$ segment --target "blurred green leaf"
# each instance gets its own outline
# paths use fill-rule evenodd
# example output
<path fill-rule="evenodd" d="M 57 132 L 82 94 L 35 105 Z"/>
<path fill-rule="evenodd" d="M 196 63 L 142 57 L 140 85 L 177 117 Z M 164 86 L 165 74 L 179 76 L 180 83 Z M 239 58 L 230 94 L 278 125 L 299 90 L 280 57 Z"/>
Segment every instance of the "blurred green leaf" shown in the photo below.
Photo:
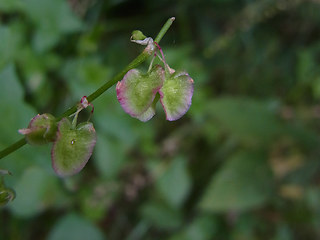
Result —
<path fill-rule="evenodd" d="M 179 233 L 170 238 L 170 240 L 192 240 L 196 239 L 207 240 L 211 239 L 215 236 L 218 231 L 218 225 L 216 220 L 212 217 L 205 216 L 201 216 L 199 217 L 198 217 L 193 221 L 189 224 Z"/>
<path fill-rule="evenodd" d="M 208 81 L 209 79 L 208 75 L 204 68 L 204 64 L 203 63 L 199 58 L 192 56 L 192 54 L 194 50 L 193 45 L 186 44 L 178 47 L 176 46 L 173 48 L 166 48 L 166 61 L 169 63 L 175 63 L 171 65 L 170 66 L 175 69 L 183 71 L 187 71 L 190 76 L 194 79 L 196 86 L 196 87 L 201 85 Z"/>
<path fill-rule="evenodd" d="M 187 168 L 186 159 L 179 157 L 172 161 L 164 172 L 159 178 L 156 183 L 157 187 L 164 198 L 172 207 L 180 207 L 184 201 L 189 192 L 191 185 L 191 180 Z"/>
<path fill-rule="evenodd" d="M 49 1 L 51 0 L 44 0 L 40 1 L 36 0 L 24 0 L 22 9 L 24 13 L 28 15 L 33 22 L 38 28 L 35 33 L 33 43 L 34 48 L 40 52 L 42 52 L 52 47 L 57 43 L 60 38 L 62 34 L 71 33 L 78 31 L 82 28 L 82 24 L 80 20 L 73 14 L 67 1 L 61 0 Z"/>
<path fill-rule="evenodd" d="M 26 169 L 25 169 L 24 173 L 17 183 L 14 188 L 18 197 L 10 205 L 11 210 L 17 215 L 25 217 L 29 217 L 34 216 L 53 206 L 61 204 L 65 201 L 62 193 L 59 188 L 58 182 L 58 178 L 56 176 L 50 175 L 45 171 L 38 167 L 31 167 Z"/>
<path fill-rule="evenodd" d="M 305 49 L 304 51 L 300 51 L 298 56 L 297 69 L 296 69 L 299 82 L 300 86 L 306 85 L 310 83 L 315 80 L 315 76 L 319 75 L 320 73 L 318 69 L 318 65 L 315 56 L 318 51 L 315 51 L 318 49 Z"/>
<path fill-rule="evenodd" d="M 69 5 L 67 1 L 61 0 L 55 0 L 54 2 L 49 0 L 44 0 L 40 1 L 34 0 L 23 0 L 23 10 L 40 28 L 45 29 L 49 31 L 54 31 L 60 33 L 68 33 L 76 31 L 81 29 L 81 22 L 71 10 Z"/>
<path fill-rule="evenodd" d="M 23 137 L 23 136 L 18 133 L 18 129 L 27 127 L 29 122 L 36 114 L 35 110 L 23 101 L 24 95 L 23 89 L 21 87 L 13 65 L 7 65 L 0 73 L 0 79 L 1 87 L 3 91 L 0 97 L 1 101 L 0 102 L 1 115 L 0 128 L 1 133 L 0 136 L 0 148 L 3 148 Z M 28 166 L 32 166 L 36 162 L 46 169 L 51 170 L 50 154 L 46 148 L 36 148 L 36 151 L 32 151 L 30 146 L 25 146 L 24 148 L 19 150 L 8 156 L 1 162 L 1 166 L 5 167 L 15 175 L 15 177 L 8 180 L 14 182 L 18 180 L 20 175 Z"/>
<path fill-rule="evenodd" d="M 118 196 L 119 188 L 119 184 L 116 182 L 107 181 L 101 180 L 103 181 L 91 183 L 87 186 L 81 187 L 79 197 L 81 200 L 81 211 L 86 218 L 93 221 L 98 221 L 103 219 L 108 211 L 112 205 L 116 200 Z"/>
<path fill-rule="evenodd" d="M 168 1 L 141 1 L 137 4 L 132 1 L 64 0 L 0 0 L 0 81 L 2 89 L 0 96 L 0 148 L 4 148 L 22 137 L 16 130 L 25 127 L 36 113 L 48 112 L 58 116 L 82 97 L 91 93 L 117 73 L 142 51 L 143 47 L 130 43 L 130 33 L 135 29 L 140 29 L 148 36 L 154 37 L 165 19 L 164 15 L 171 12 L 176 20 L 160 44 L 167 62 L 172 68 L 186 70 L 195 81 L 195 89 L 191 107 L 187 115 L 176 122 L 167 122 L 160 103 L 156 116 L 149 122 L 143 123 L 131 118 L 122 110 L 113 87 L 94 101 L 95 111 L 92 120 L 99 135 L 95 151 L 85 170 L 79 175 L 62 181 L 55 176 L 51 166 L 50 145 L 41 147 L 26 146 L 0 160 L 0 168 L 9 170 L 14 175 L 5 177 L 6 187 L 18 189 L 17 198 L 0 211 L 0 239 L 45 239 L 49 234 L 63 240 L 89 226 L 112 240 L 167 239 L 173 240 L 206 239 L 266 240 L 273 239 L 320 239 L 319 185 L 319 111 L 320 88 L 319 45 L 320 5 L 315 1 L 262 0 L 258 1 L 215 0 L 193 1 L 172 1 L 168 9 Z M 61 238 L 54 234 L 62 221 L 71 215 L 75 222 L 85 222 L 75 226 L 67 224 L 60 229 Z M 90 109 L 81 112 L 79 121 L 87 120 Z M 284 194 L 284 186 L 299 185 Z M 275 176 L 271 175 L 267 161 L 271 163 Z M 140 68 L 147 70 L 150 59 Z M 155 63 L 162 62 L 156 57 Z"/>
<path fill-rule="evenodd" d="M 104 84 L 110 77 L 110 71 L 108 67 L 103 65 L 100 59 L 96 58 L 79 58 L 75 59 L 71 59 L 67 60 L 64 66 L 63 65 L 62 73 L 66 80 L 69 86 L 72 90 L 72 94 L 76 97 L 80 97 L 91 93 Z"/>
<path fill-rule="evenodd" d="M 255 143 L 267 143 L 273 140 L 282 133 L 282 124 L 276 117 L 274 111 L 273 106 L 265 102 L 247 98 L 241 98 L 223 97 L 225 98 L 216 99 L 207 104 L 207 108 L 211 115 L 217 120 L 219 125 L 223 127 L 231 134 L 246 142 Z"/>
<path fill-rule="evenodd" d="M 98 133 L 97 138 L 97 142 L 95 150 L 96 155 L 95 162 L 97 169 L 102 176 L 111 179 L 117 176 L 117 175 L 126 162 L 125 151 L 123 147 L 117 140 L 113 140 L 113 141 L 106 136 L 100 133 Z"/>
<path fill-rule="evenodd" d="M 14 10 L 18 10 L 22 5 L 22 1 L 20 0 L 1 0 L 0 3 L 0 10 L 4 11 L 5 12 L 10 12 Z"/>
<path fill-rule="evenodd" d="M 71 240 L 102 240 L 107 239 L 103 235 L 101 231 L 91 222 L 85 219 L 80 216 L 73 213 L 70 213 L 59 220 L 54 227 L 48 236 L 48 240 L 64 240 L 62 239 Z"/>
<path fill-rule="evenodd" d="M 109 92 L 105 93 L 99 100 L 94 103 L 96 109 L 101 109 L 98 115 L 95 116 L 96 123 L 99 127 L 102 132 L 112 139 L 116 139 L 119 143 L 121 142 L 122 147 L 126 148 L 131 147 L 136 144 L 137 140 L 146 130 L 140 127 L 144 125 L 137 120 L 132 118 L 128 118 L 117 100 L 115 88 L 111 88 Z M 139 132 L 139 136 L 136 132 L 135 131 Z M 147 125 L 151 123 L 147 123 Z"/>
<path fill-rule="evenodd" d="M 275 237 L 274 236 L 273 240 L 289 240 L 294 239 L 294 234 L 292 230 L 293 229 L 291 229 L 284 223 L 281 224 L 280 223 L 276 230 Z"/>
<path fill-rule="evenodd" d="M 32 46 L 36 51 L 41 53 L 49 49 L 55 45 L 59 40 L 59 33 L 54 31 L 54 30 L 51 31 L 47 29 L 39 29 L 39 30 L 35 32 L 32 43 Z"/>
<path fill-rule="evenodd" d="M 221 211 L 232 211 L 230 210 L 242 211 L 258 207 L 264 204 L 270 196 L 273 184 L 273 178 L 269 167 L 266 161 L 266 157 L 263 153 L 247 152 L 241 152 L 233 155 L 222 167 L 216 175 L 212 179 L 206 189 L 200 203 L 200 207 L 202 210 L 218 212 Z"/>
<path fill-rule="evenodd" d="M 240 214 L 234 218 L 234 225 L 232 233 L 232 238 L 235 239 L 255 239 L 254 235 L 254 231 L 258 229 L 259 229 L 259 219 L 256 219 L 255 216 L 253 216 L 249 214 L 243 213 L 245 214 Z"/>
<path fill-rule="evenodd" d="M 19 52 L 23 38 L 18 25 L 2 25 L 0 22 L 0 43 L 1 41 L 0 48 L 0 71 L 6 66 L 4 65 L 10 64 L 14 59 Z"/>
<path fill-rule="evenodd" d="M 33 116 L 36 115 L 35 111 L 27 104 L 23 101 L 24 93 L 19 83 L 18 77 L 17 77 L 14 65 L 7 65 L 0 73 L 0 80 L 1 88 L 3 91 L 1 94 L 1 99 L 0 104 L 1 114 L 0 129 L 1 133 L 0 138 L 0 147 L 5 147 L 10 141 L 14 141 L 23 136 L 17 133 L 18 129 L 25 127 L 27 127 L 28 123 Z"/>
<path fill-rule="evenodd" d="M 179 227 L 182 221 L 181 214 L 175 209 L 169 207 L 164 204 L 160 203 L 151 202 L 144 204 L 142 208 L 141 209 L 141 214 L 143 218 L 156 227 L 160 229 L 173 229 Z"/>

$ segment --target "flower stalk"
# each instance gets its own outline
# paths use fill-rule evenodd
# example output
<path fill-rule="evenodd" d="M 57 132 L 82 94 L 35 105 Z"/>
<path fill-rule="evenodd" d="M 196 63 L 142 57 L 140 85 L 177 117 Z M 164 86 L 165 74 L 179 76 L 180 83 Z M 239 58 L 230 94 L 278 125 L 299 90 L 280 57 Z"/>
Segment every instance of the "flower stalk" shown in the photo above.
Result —
<path fill-rule="evenodd" d="M 119 73 L 115 77 L 108 81 L 94 92 L 86 98 L 90 102 L 92 102 L 106 91 L 123 78 L 124 75 L 130 70 L 138 66 L 147 60 L 149 56 L 153 55 L 153 52 L 147 50 L 148 46 L 146 49 L 131 62 Z M 27 143 L 24 137 L 1 151 L 0 152 L 0 160 L 23 146 Z M 170 27 L 175 19 L 174 17 L 169 18 L 163 26 L 155 39 L 156 42 L 159 43 Z M 78 104 L 74 105 L 67 110 L 60 116 L 56 118 L 57 122 L 66 117 L 70 116 L 78 110 Z"/>

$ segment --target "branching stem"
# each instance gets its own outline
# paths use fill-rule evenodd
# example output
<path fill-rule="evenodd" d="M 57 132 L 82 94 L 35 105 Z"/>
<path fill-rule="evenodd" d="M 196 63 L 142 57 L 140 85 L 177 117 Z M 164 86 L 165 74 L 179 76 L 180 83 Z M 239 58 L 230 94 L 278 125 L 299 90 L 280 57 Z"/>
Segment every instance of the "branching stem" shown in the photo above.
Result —
<path fill-rule="evenodd" d="M 147 60 L 147 58 L 153 54 L 153 52 L 150 52 L 145 50 L 130 63 L 119 73 L 112 79 L 108 81 L 94 92 L 86 98 L 89 102 L 93 101 L 106 91 L 116 83 L 121 80 L 126 73 L 130 70 L 138 66 L 142 63 Z M 25 138 L 22 138 L 0 152 L 0 159 L 1 159 L 13 152 L 17 150 L 26 144 L 26 142 Z M 175 19 L 173 16 L 172 18 L 168 19 L 166 23 L 163 26 L 155 39 L 156 42 L 159 43 L 170 27 Z M 78 104 L 76 104 L 64 112 L 61 116 L 57 117 L 57 121 L 60 121 L 62 118 L 67 117 L 76 112 Z"/>

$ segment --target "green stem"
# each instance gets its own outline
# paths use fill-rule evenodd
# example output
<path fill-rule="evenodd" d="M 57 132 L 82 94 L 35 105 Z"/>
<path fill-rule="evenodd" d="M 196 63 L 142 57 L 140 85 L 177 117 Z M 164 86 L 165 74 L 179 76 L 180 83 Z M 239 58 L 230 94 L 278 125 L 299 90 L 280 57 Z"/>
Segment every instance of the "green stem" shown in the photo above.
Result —
<path fill-rule="evenodd" d="M 175 17 L 173 17 L 167 20 L 167 21 L 158 34 L 154 41 L 158 43 L 159 43 L 170 27 L 175 19 Z"/>
<path fill-rule="evenodd" d="M 126 73 L 130 70 L 138 66 L 142 63 L 147 60 L 148 57 L 152 55 L 153 54 L 148 51 L 145 50 L 130 63 L 118 74 L 112 79 L 99 88 L 94 92 L 90 95 L 87 98 L 89 102 L 92 102 L 111 87 L 116 83 L 121 80 Z M 0 159 L 1 159 L 20 148 L 26 144 L 26 142 L 25 138 L 23 138 L 18 141 L 14 143 L 0 152 Z M 158 43 L 159 43 L 170 27 L 175 19 L 173 16 L 172 18 L 168 19 L 161 29 L 154 41 Z M 70 108 L 61 115 L 62 116 L 57 117 L 57 121 L 61 120 L 62 118 L 67 117 L 76 112 L 77 110 L 77 104 L 76 104 Z"/>
<path fill-rule="evenodd" d="M 23 138 L 18 141 L 14 143 L 0 152 L 0 159 L 1 159 L 6 156 L 20 148 L 26 144 L 26 142 L 25 138 Z"/>

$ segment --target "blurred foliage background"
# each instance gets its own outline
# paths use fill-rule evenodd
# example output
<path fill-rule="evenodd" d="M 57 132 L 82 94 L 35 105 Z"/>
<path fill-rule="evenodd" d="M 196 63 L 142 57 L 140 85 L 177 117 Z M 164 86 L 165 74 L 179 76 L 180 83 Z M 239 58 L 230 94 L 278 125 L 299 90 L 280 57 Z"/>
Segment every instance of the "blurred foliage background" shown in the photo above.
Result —
<path fill-rule="evenodd" d="M 98 140 L 93 156 L 85 168 L 76 176 L 65 179 L 58 178 L 51 169 L 50 146 L 40 147 L 26 146 L 0 161 L 0 168 L 10 170 L 14 175 L 5 177 L 5 184 L 16 191 L 16 199 L 0 209 L 0 240 L 28 239 L 71 240 L 92 239 L 128 240 L 149 239 L 188 240 L 201 239 L 266 239 L 279 240 L 300 239 L 309 240 L 320 239 L 320 150 L 319 145 L 320 123 L 320 0 L 201 0 L 197 1 L 61 0 L 0 0 L 0 81 L 1 85 L 0 104 L 0 148 L 2 149 L 21 138 L 16 130 L 26 127 L 30 119 L 38 113 L 48 112 L 57 116 L 78 101 L 84 95 L 88 95 L 117 73 L 144 49 L 128 41 L 132 30 L 139 29 L 146 35 L 154 37 L 168 18 L 174 16 L 176 20 L 161 43 L 170 66 L 176 69 L 185 69 L 195 81 L 193 103 L 187 115 L 175 122 L 165 121 L 164 111 L 159 108 L 155 117 L 145 124 L 125 114 L 117 101 L 114 87 L 94 101 L 95 111 L 93 119 L 98 135 Z M 148 68 L 147 62 L 140 68 Z"/>

